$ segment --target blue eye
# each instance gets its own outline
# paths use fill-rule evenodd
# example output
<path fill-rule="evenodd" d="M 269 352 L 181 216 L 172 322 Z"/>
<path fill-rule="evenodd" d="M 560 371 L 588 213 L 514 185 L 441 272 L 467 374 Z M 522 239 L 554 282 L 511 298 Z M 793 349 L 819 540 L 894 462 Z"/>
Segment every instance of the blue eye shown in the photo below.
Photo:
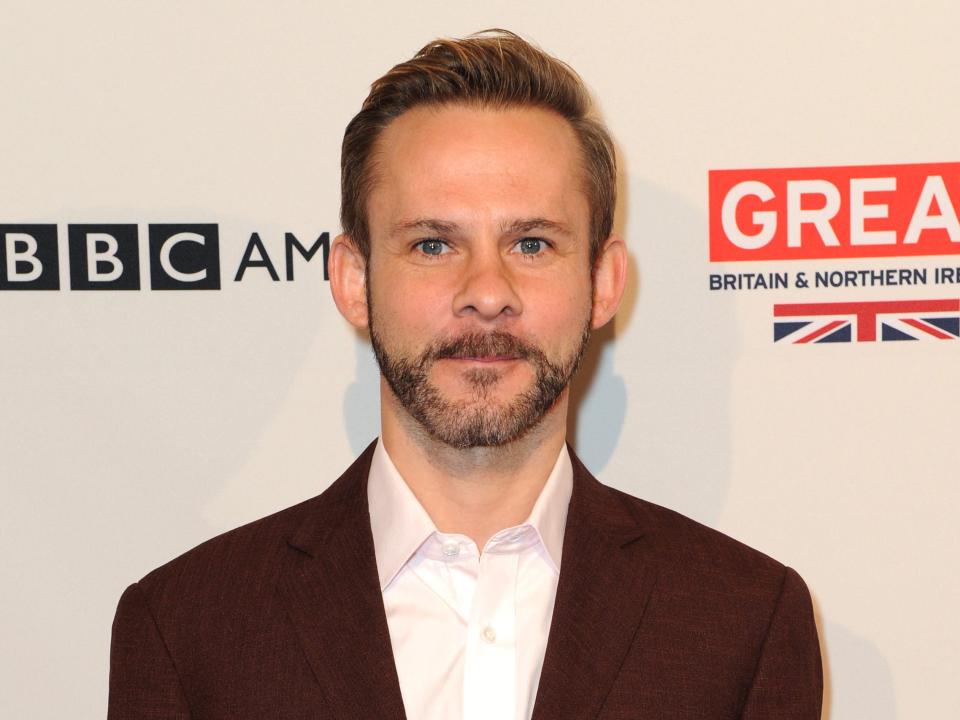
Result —
<path fill-rule="evenodd" d="M 425 255 L 435 256 L 441 255 L 446 249 L 446 244 L 444 241 L 437 239 L 425 239 L 416 244 Z"/>
<path fill-rule="evenodd" d="M 517 243 L 521 253 L 527 255 L 534 255 L 539 253 L 543 250 L 544 242 L 542 239 L 536 238 L 524 238 Z"/>

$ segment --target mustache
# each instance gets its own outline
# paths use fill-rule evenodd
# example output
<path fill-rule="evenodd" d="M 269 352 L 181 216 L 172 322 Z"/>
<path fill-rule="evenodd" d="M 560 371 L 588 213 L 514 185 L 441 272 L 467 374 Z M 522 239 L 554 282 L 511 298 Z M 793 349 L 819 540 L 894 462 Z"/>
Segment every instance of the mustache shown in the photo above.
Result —
<path fill-rule="evenodd" d="M 421 358 L 428 362 L 452 358 L 504 356 L 535 361 L 545 359 L 543 352 L 537 347 L 507 332 L 501 331 L 495 331 L 487 333 L 476 332 L 463 334 L 457 337 L 438 341 L 431 345 Z"/>

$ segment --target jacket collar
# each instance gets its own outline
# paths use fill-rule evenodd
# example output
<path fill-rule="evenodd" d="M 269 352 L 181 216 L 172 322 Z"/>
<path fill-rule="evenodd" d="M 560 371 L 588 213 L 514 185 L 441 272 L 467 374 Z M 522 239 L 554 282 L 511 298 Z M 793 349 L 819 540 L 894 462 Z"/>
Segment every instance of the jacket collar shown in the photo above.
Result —
<path fill-rule="evenodd" d="M 322 495 L 289 540 L 278 589 L 306 656 L 335 717 L 373 717 L 397 720 L 405 717 L 381 593 L 367 502 L 367 479 L 374 450 L 372 443 L 345 473 Z M 639 626 L 656 577 L 645 558 L 647 545 L 644 526 L 627 497 L 595 480 L 572 452 L 573 485 L 563 542 L 563 559 L 548 642 L 532 720 L 596 718 Z"/>
<path fill-rule="evenodd" d="M 295 629 L 304 653 L 329 707 L 331 717 L 402 720 L 405 715 L 378 578 L 366 498 L 367 477 L 374 447 L 372 443 L 342 476 L 322 494 L 288 542 L 289 547 L 278 583 L 278 592 Z"/>
<path fill-rule="evenodd" d="M 563 560 L 545 656 L 532 720 L 579 720 L 597 717 L 639 628 L 656 576 L 647 558 L 649 528 L 635 512 L 632 500 L 619 492 L 603 485 L 592 476 L 573 453 L 574 482 L 564 539 Z"/>

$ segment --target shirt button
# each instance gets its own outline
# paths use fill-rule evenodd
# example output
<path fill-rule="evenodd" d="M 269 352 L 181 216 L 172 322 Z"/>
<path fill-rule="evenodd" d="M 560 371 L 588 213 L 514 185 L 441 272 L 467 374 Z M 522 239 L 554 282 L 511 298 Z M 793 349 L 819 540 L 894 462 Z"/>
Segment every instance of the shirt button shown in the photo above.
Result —
<path fill-rule="evenodd" d="M 460 546 L 458 542 L 450 540 L 443 543 L 441 549 L 442 553 L 445 557 L 452 558 L 458 556 L 460 551 Z"/>
<path fill-rule="evenodd" d="M 484 641 L 491 644 L 495 642 L 496 638 L 496 631 L 492 627 L 488 626 L 482 630 L 482 636 Z"/>

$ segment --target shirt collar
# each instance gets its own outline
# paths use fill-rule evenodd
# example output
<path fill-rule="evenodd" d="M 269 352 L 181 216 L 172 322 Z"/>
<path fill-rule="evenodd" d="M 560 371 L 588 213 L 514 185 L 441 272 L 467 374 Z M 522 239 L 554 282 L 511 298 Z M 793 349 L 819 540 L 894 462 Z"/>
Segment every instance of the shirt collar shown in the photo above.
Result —
<path fill-rule="evenodd" d="M 378 440 L 371 462 L 367 484 L 368 505 L 380 586 L 382 592 L 427 538 L 437 531 L 434 523 L 401 476 L 389 456 L 382 442 Z M 528 518 L 522 525 L 531 525 L 539 536 L 551 566 L 559 573 L 565 525 L 573 482 L 572 464 L 565 443 Z"/>

